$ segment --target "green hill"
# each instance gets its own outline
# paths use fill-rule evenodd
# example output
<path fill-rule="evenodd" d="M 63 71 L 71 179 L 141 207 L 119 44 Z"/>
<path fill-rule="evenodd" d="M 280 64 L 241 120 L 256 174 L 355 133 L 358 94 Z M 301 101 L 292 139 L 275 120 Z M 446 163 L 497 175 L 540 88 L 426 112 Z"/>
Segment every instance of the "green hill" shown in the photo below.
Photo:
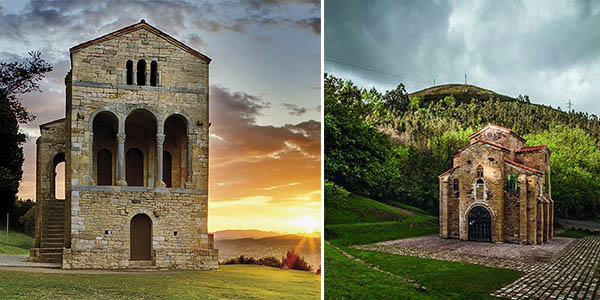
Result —
<path fill-rule="evenodd" d="M 486 100 L 493 98 L 503 101 L 519 101 L 515 98 L 497 93 L 493 91 L 472 85 L 456 84 L 447 84 L 445 85 L 440 85 L 431 87 L 415 92 L 409 94 L 410 97 L 419 97 L 426 103 L 433 103 L 442 100 L 448 96 L 452 96 L 459 102 L 469 102 L 473 99 L 482 99 Z"/>

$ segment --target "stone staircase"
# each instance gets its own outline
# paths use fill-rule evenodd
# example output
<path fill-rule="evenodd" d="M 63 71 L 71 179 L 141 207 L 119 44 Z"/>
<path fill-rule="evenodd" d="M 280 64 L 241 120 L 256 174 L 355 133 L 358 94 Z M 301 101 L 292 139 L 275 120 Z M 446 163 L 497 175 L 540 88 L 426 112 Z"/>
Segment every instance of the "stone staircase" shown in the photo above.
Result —
<path fill-rule="evenodd" d="M 65 230 L 64 221 L 64 210 L 65 200 L 48 199 L 44 201 L 44 207 L 42 223 L 42 227 L 40 249 L 40 262 L 47 263 L 62 263 L 62 258 L 64 243 L 64 234 Z"/>

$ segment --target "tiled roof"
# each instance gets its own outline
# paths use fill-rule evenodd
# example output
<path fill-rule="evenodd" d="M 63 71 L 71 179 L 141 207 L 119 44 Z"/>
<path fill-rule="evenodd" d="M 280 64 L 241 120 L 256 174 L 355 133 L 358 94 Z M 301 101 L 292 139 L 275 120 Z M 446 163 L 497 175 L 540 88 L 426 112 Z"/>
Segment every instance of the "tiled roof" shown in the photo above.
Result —
<path fill-rule="evenodd" d="M 121 29 L 75 46 L 69 49 L 71 54 L 81 49 L 102 41 L 108 40 L 117 35 L 134 31 L 143 28 L 158 35 L 168 41 L 183 49 L 185 51 L 203 60 L 208 63 L 210 63 L 211 59 L 203 54 L 193 49 L 156 28 L 148 24 L 142 19 L 140 22 Z"/>
<path fill-rule="evenodd" d="M 547 149 L 547 146 L 545 145 L 536 145 L 538 146 L 533 146 L 523 147 L 520 149 L 515 152 L 528 152 L 537 151 L 545 149 Z"/>
<path fill-rule="evenodd" d="M 509 164 L 525 169 L 529 171 L 541 174 L 543 174 L 543 172 L 541 171 L 527 166 L 513 161 L 505 158 L 504 161 Z"/>
<path fill-rule="evenodd" d="M 460 157 L 460 152 L 457 153 L 453 156 L 453 158 Z"/>
<path fill-rule="evenodd" d="M 476 135 L 482 131 L 486 128 L 491 126 L 492 127 L 500 128 L 509 132 L 518 138 L 523 141 L 525 141 L 526 140 L 512 130 L 508 128 L 497 125 L 496 124 L 488 123 L 488 124 L 484 126 L 479 130 L 470 135 L 469 137 L 472 137 Z"/>
<path fill-rule="evenodd" d="M 458 166 L 454 167 L 439 175 L 438 177 L 441 177 L 450 173 L 459 168 L 461 166 Z"/>

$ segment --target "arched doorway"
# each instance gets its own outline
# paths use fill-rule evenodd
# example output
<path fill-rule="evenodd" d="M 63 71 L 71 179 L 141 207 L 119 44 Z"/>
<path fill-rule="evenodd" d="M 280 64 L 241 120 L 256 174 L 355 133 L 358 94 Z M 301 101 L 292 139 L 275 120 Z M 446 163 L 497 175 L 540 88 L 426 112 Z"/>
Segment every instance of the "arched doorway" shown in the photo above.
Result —
<path fill-rule="evenodd" d="M 163 181 L 164 181 L 167 188 L 171 188 L 172 186 L 172 158 L 170 153 L 166 151 L 163 151 Z"/>
<path fill-rule="evenodd" d="M 132 218 L 130 225 L 130 260 L 151 260 L 152 232 L 152 220 L 147 215 L 143 214 L 138 214 Z"/>
<path fill-rule="evenodd" d="M 491 233 L 491 216 L 487 209 L 481 206 L 474 206 L 470 211 L 468 215 L 468 239 L 472 241 L 488 242 L 492 242 Z"/>

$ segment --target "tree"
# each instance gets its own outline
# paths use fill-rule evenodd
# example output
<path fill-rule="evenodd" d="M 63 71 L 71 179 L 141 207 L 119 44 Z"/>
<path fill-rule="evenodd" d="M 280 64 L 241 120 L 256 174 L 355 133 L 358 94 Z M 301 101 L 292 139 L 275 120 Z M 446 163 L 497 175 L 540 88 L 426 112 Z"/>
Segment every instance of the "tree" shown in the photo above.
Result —
<path fill-rule="evenodd" d="M 40 91 L 38 82 L 43 78 L 45 73 L 51 71 L 52 67 L 43 60 L 40 52 L 29 52 L 30 58 L 20 62 L 0 62 L 0 141 L 2 141 L 0 160 L 0 215 L 4 215 L 15 203 L 19 185 L 22 175 L 22 167 L 24 159 L 22 144 L 26 141 L 26 135 L 19 131 L 19 125 L 32 121 L 35 117 L 21 104 L 19 96 L 32 91 Z"/>

